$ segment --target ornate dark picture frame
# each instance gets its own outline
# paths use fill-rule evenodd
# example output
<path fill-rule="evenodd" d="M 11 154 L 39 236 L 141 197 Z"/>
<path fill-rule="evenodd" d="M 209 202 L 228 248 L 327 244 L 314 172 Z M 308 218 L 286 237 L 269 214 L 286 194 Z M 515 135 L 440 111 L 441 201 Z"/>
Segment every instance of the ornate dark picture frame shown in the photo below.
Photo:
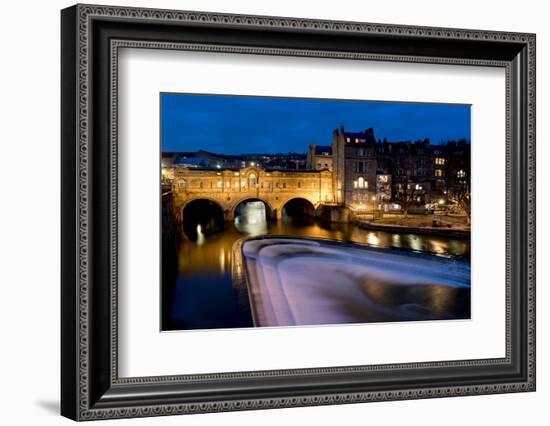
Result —
<path fill-rule="evenodd" d="M 82 5 L 76 5 L 61 11 L 62 87 L 62 264 L 61 303 L 62 337 L 61 414 L 75 420 L 84 420 L 376 401 L 470 395 L 535 390 L 535 35 L 517 33 L 345 22 Z M 506 70 L 507 146 L 506 183 L 506 354 L 505 358 L 422 363 L 352 366 L 197 375 L 118 378 L 117 355 L 117 52 L 120 47 L 191 50 L 354 59 L 502 67 Z"/>

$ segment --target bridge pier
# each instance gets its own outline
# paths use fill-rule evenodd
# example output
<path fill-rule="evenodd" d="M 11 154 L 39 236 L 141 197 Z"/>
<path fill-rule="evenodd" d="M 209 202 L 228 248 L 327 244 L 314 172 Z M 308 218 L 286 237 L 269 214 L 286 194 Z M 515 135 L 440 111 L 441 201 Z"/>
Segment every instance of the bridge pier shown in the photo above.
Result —
<path fill-rule="evenodd" d="M 234 210 L 232 209 L 225 209 L 224 212 L 224 221 L 227 222 L 233 222 L 234 220 Z"/>
<path fill-rule="evenodd" d="M 217 206 L 225 224 L 234 222 L 236 216 L 235 209 L 242 203 L 248 201 L 259 201 L 264 202 L 268 219 L 272 221 L 281 221 L 283 217 L 283 207 L 288 214 L 298 218 L 302 216 L 320 216 L 331 222 L 344 222 L 349 219 L 343 211 L 328 211 L 321 215 L 316 209 L 321 203 L 323 193 L 319 189 L 324 187 L 315 178 L 302 176 L 295 178 L 286 177 L 286 184 L 284 179 L 278 177 L 283 183 L 269 181 L 261 186 L 264 190 L 242 186 L 234 189 L 233 180 L 238 178 L 233 170 L 227 180 L 231 182 L 231 186 L 226 185 L 225 181 L 220 179 L 220 172 L 207 172 L 212 174 L 215 184 L 209 185 L 204 171 L 197 172 L 186 170 L 186 179 L 182 178 L 183 184 L 176 179 L 172 190 L 174 221 L 177 229 L 182 229 L 186 221 L 184 210 L 192 203 L 201 201 L 217 205 Z M 205 219 L 200 211 L 195 211 L 195 215 L 199 221 Z M 291 189 L 292 185 L 298 185 L 293 180 L 299 179 L 300 188 Z M 196 173 L 196 178 L 188 179 Z M 292 212 L 287 211 L 290 207 Z M 276 175 L 269 178 L 274 179 Z M 305 209 L 301 213 L 300 209 Z"/>
<path fill-rule="evenodd" d="M 334 223 L 346 223 L 350 222 L 351 214 L 350 209 L 344 206 L 320 206 L 316 211 L 316 217 L 327 222 Z"/>

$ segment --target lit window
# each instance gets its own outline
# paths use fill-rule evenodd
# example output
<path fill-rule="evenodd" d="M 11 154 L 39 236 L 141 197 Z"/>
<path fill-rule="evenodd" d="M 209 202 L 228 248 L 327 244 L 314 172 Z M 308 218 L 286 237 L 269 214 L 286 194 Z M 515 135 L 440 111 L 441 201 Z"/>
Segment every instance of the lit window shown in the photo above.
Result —
<path fill-rule="evenodd" d="M 445 163 L 445 159 L 443 158 L 435 158 L 435 160 L 434 160 L 436 165 L 444 165 Z"/>
<path fill-rule="evenodd" d="M 363 177 L 359 177 L 357 181 L 357 188 L 361 189 L 365 189 L 368 188 L 368 183 Z"/>
<path fill-rule="evenodd" d="M 464 178 L 466 176 L 466 172 L 463 170 L 459 170 L 457 173 L 457 177 L 460 178 Z"/>
<path fill-rule="evenodd" d="M 435 172 L 435 176 L 438 177 L 442 177 L 443 175 L 443 171 L 440 169 L 436 169 Z"/>

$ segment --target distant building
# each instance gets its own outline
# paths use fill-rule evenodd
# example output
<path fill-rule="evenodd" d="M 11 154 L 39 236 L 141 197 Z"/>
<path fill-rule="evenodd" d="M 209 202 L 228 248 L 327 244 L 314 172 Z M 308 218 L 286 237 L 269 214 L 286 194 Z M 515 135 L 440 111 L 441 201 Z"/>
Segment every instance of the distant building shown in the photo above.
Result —
<path fill-rule="evenodd" d="M 345 132 L 343 126 L 333 132 L 333 142 L 332 146 L 333 158 L 333 186 L 336 191 L 337 203 L 356 208 L 371 208 L 376 196 L 376 185 L 377 161 L 373 151 L 375 143 L 373 128 L 357 133 Z"/>
<path fill-rule="evenodd" d="M 307 155 L 300 153 L 292 153 L 262 154 L 259 158 L 257 164 L 265 168 L 275 170 L 316 170 L 306 166 L 307 160 Z"/>
<path fill-rule="evenodd" d="M 310 170 L 306 165 L 306 154 L 302 153 L 253 154 L 230 155 L 214 153 L 202 150 L 194 152 L 163 152 L 161 160 L 163 169 L 176 165 L 193 168 L 219 170 L 222 169 L 237 169 L 257 166 L 269 169 L 278 170 Z"/>
<path fill-rule="evenodd" d="M 324 170 L 333 171 L 332 146 L 310 145 L 307 154 L 306 167 L 311 170 Z"/>
<path fill-rule="evenodd" d="M 423 209 L 426 204 L 456 199 L 457 194 L 469 191 L 470 161 L 470 152 L 469 145 L 465 140 L 457 141 L 450 141 L 445 144 L 433 145 L 427 140 L 391 142 L 376 140 L 374 130 L 370 128 L 360 132 L 348 132 L 342 127 L 334 130 L 332 146 L 309 145 L 306 167 L 312 170 L 321 170 L 325 164 L 332 166 L 326 169 L 333 171 L 333 186 L 337 203 L 356 209 L 370 209 L 375 208 L 388 211 L 393 206 L 398 205 L 407 210 Z"/>
<path fill-rule="evenodd" d="M 376 140 L 374 129 L 370 128 L 359 132 L 349 132 L 341 127 L 333 130 L 332 145 L 309 145 L 307 153 L 246 154 L 232 155 L 218 154 L 200 150 L 195 152 L 162 153 L 162 175 L 163 183 L 173 182 L 173 169 L 192 171 L 210 176 L 214 180 L 201 183 L 212 185 L 221 171 L 229 177 L 246 168 L 254 168 L 265 171 L 260 188 L 264 183 L 275 184 L 273 190 L 284 189 L 288 185 L 294 185 L 296 193 L 305 191 L 304 184 L 310 186 L 300 175 L 305 172 L 310 177 L 316 172 L 321 172 L 324 180 L 321 203 L 348 207 L 353 210 L 379 210 L 386 211 L 401 209 L 411 212 L 422 212 L 429 205 L 449 203 L 462 206 L 465 210 L 469 209 L 470 185 L 470 146 L 466 140 L 449 141 L 445 144 L 431 144 L 428 139 L 413 141 L 398 141 Z M 271 182 L 279 172 L 292 181 Z M 224 180 L 224 188 L 229 180 Z"/>

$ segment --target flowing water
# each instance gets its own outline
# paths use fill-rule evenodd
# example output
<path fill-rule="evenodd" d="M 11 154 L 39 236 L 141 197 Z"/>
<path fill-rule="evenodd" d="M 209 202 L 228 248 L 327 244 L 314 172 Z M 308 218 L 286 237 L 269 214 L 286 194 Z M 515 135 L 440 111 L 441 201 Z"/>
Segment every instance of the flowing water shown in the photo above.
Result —
<path fill-rule="evenodd" d="M 287 218 L 277 221 L 265 221 L 265 216 L 252 205 L 249 209 L 238 216 L 233 224 L 226 224 L 222 232 L 205 235 L 198 228 L 196 242 L 182 237 L 176 248 L 176 257 L 177 271 L 172 283 L 162 282 L 169 291 L 163 291 L 163 330 L 176 330 L 249 327 L 253 326 L 247 295 L 241 293 L 232 286 L 231 265 L 232 247 L 237 240 L 245 236 L 262 236 L 260 235 L 320 238 L 353 243 L 360 243 L 375 247 L 405 249 L 434 254 L 443 257 L 462 257 L 469 258 L 470 242 L 466 239 L 414 234 L 401 234 L 389 232 L 365 230 L 353 224 L 324 224 L 312 219 L 298 221 Z"/>

